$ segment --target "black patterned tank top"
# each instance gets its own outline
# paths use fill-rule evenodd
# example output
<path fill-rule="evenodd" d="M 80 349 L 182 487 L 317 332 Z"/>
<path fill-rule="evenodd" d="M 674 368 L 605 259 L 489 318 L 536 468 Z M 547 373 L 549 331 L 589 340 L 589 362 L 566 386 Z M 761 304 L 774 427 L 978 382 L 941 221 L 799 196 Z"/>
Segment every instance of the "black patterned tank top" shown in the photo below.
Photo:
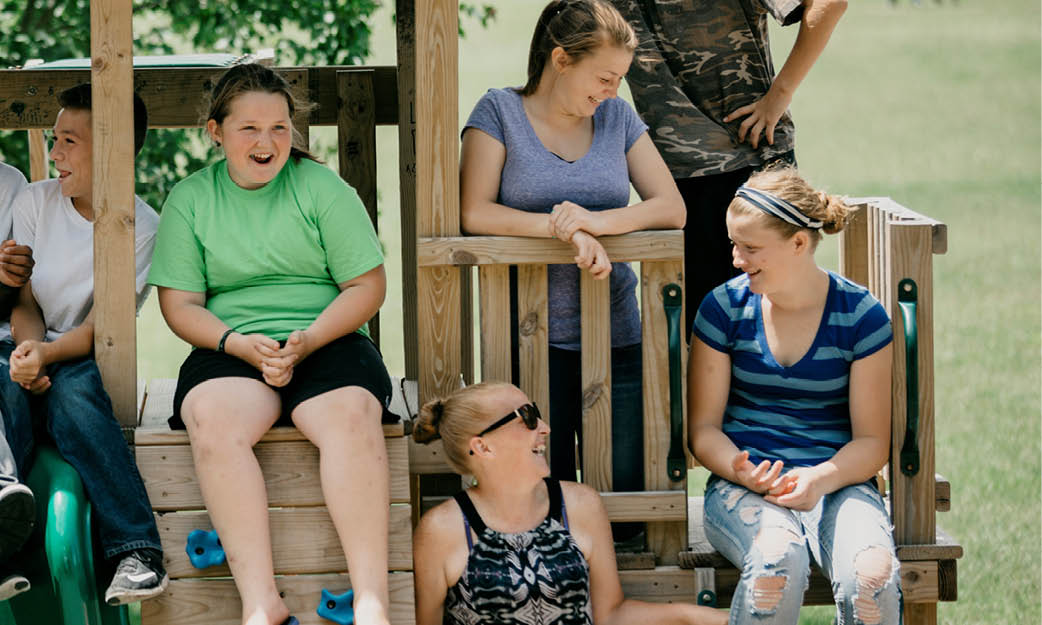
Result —
<path fill-rule="evenodd" d="M 592 625 L 592 610 L 590 602 L 588 564 L 569 532 L 567 517 L 559 482 L 551 478 L 545 478 L 551 505 L 546 519 L 532 530 L 511 534 L 495 532 L 485 525 L 466 492 L 461 492 L 454 496 L 464 515 L 464 527 L 470 552 L 466 567 L 458 582 L 448 590 L 444 612 L 445 625 L 501 624 L 506 625 Z M 476 544 L 471 537 L 471 526 L 478 538 Z"/>

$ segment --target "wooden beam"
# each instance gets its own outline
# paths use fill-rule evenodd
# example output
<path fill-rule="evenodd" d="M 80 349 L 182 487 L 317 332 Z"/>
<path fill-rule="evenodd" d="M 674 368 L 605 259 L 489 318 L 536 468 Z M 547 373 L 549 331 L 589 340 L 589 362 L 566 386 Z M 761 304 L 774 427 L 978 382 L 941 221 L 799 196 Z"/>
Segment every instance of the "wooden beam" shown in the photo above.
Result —
<path fill-rule="evenodd" d="M 602 492 L 601 497 L 607 511 L 609 519 L 613 522 L 642 521 L 667 521 L 687 523 L 687 496 L 684 490 L 661 490 L 659 491 L 646 491 L 634 493 L 622 492 Z"/>
<path fill-rule="evenodd" d="M 545 415 L 549 416 L 549 410 L 548 291 L 547 266 L 542 264 L 518 266 L 518 331 L 520 371 L 520 387 L 533 402 L 543 410 Z"/>
<path fill-rule="evenodd" d="M 509 268 L 505 265 L 488 265 L 479 268 L 480 317 L 481 331 L 481 380 L 486 381 L 511 381 L 510 303 L 509 284 Z"/>
<path fill-rule="evenodd" d="M 123 427 L 133 427 L 137 425 L 136 402 L 136 347 L 134 145 L 133 105 L 132 70 L 132 0 L 96 0 L 91 2 L 92 110 L 94 244 L 94 351 L 105 388 L 111 399 L 115 416 Z"/>
<path fill-rule="evenodd" d="M 416 134 L 417 130 L 415 106 L 416 92 L 416 28 L 414 0 L 397 0 L 396 13 L 397 53 L 398 64 L 397 69 L 400 221 L 402 282 L 403 334 L 405 369 L 405 378 L 419 380 L 419 346 L 416 244 L 418 234 L 417 219 Z"/>
<path fill-rule="evenodd" d="M 581 476 L 584 483 L 600 491 L 612 491 L 612 404 L 610 290 L 610 279 L 595 280 L 589 271 L 582 270 L 580 277 L 581 342 L 582 431 L 583 435 Z"/>
<path fill-rule="evenodd" d="M 49 170 L 48 165 L 49 161 L 48 149 L 43 130 L 37 129 L 27 130 L 30 156 L 30 181 L 35 182 L 49 178 Z"/>
<path fill-rule="evenodd" d="M 557 240 L 522 237 L 492 236 L 440 236 L 436 238 L 421 237 L 418 243 L 418 262 L 421 267 L 452 265 L 521 264 L 531 263 L 570 264 L 574 263 L 575 250 L 570 244 Z M 613 262 L 683 260 L 683 236 L 680 230 L 644 231 L 598 238 Z"/>
<path fill-rule="evenodd" d="M 855 206 L 850 215 L 850 219 L 841 234 L 839 239 L 840 247 L 840 263 L 839 270 L 842 275 L 856 283 L 867 287 L 869 283 L 868 219 L 866 205 Z"/>

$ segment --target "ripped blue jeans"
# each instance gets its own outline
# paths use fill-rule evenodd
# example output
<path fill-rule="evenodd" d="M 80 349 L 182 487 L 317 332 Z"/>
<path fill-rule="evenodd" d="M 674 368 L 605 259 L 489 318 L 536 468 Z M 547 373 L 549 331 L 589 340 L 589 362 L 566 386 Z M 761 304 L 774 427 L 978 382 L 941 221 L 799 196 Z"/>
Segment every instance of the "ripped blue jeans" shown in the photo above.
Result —
<path fill-rule="evenodd" d="M 869 482 L 848 486 L 826 496 L 810 511 L 798 511 L 768 503 L 760 495 L 713 475 L 707 484 L 704 508 L 704 527 L 709 542 L 742 572 L 731 605 L 729 625 L 760 624 L 796 624 L 809 577 L 811 558 L 831 581 L 837 610 L 837 625 L 897 625 L 901 623 L 902 601 L 900 586 L 900 564 L 896 557 L 890 522 L 880 494 Z"/>

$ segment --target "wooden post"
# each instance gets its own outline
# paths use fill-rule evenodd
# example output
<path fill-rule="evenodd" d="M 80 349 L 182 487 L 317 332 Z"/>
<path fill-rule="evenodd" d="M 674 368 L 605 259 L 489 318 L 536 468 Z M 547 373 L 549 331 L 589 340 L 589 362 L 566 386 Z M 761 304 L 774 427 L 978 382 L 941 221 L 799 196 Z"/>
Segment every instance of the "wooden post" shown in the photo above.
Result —
<path fill-rule="evenodd" d="M 520 387 L 549 419 L 548 310 L 548 286 L 546 265 L 536 264 L 518 265 L 518 335 L 519 339 Z M 503 379 L 509 380 L 509 349 L 508 352 L 507 377 Z M 509 310 L 505 314 L 509 320 Z"/>
<path fill-rule="evenodd" d="M 48 150 L 43 131 L 39 129 L 31 129 L 27 131 L 28 133 L 28 138 L 30 157 L 30 181 L 35 182 L 49 178 L 48 164 L 49 160 L 48 155 Z"/>
<path fill-rule="evenodd" d="M 600 491 L 612 491 L 611 349 L 610 294 L 609 279 L 595 280 L 588 271 L 582 269 L 580 279 L 581 341 L 582 419 L 583 442 L 582 449 L 582 482 Z"/>
<path fill-rule="evenodd" d="M 93 0 L 90 4 L 91 25 L 94 246 L 94 337 L 95 355 L 105 387 L 112 401 L 115 415 L 123 427 L 134 427 L 137 423 L 135 267 L 134 126 L 126 120 L 133 120 L 132 0 Z"/>
<path fill-rule="evenodd" d="M 417 236 L 459 236 L 458 143 L 457 63 L 458 51 L 458 5 L 451 0 L 429 0 L 415 4 L 412 20 L 400 13 L 405 1 L 399 4 L 398 20 L 423 27 L 414 27 L 416 51 L 415 60 L 416 190 Z M 418 309 L 423 311 L 418 320 L 420 350 L 419 373 L 419 393 L 421 404 L 437 395 L 446 395 L 457 389 L 462 368 L 461 287 L 460 268 L 452 266 L 418 268 L 416 285 Z"/>
<path fill-rule="evenodd" d="M 356 189 L 366 209 L 374 228 L 378 231 L 376 135 L 375 102 L 372 70 L 337 71 L 338 110 L 337 114 L 339 171 L 341 177 Z M 379 348 L 380 342 L 379 312 L 368 323 L 370 337 Z"/>
<path fill-rule="evenodd" d="M 842 232 L 840 239 L 840 273 L 847 278 L 863 286 L 867 287 L 869 283 L 868 218 L 868 209 L 866 205 L 856 207 L 852 212 L 850 220 Z"/>
<path fill-rule="evenodd" d="M 398 83 L 399 187 L 400 209 L 403 327 L 405 375 L 407 379 L 419 380 L 419 363 L 417 276 L 417 232 L 416 117 L 414 104 L 416 99 L 416 50 L 415 5 L 414 0 L 397 0 L 396 12 Z"/>
<path fill-rule="evenodd" d="M 481 265 L 479 269 L 479 283 L 481 326 L 481 381 L 511 381 L 511 371 L 509 269 L 508 265 Z"/>

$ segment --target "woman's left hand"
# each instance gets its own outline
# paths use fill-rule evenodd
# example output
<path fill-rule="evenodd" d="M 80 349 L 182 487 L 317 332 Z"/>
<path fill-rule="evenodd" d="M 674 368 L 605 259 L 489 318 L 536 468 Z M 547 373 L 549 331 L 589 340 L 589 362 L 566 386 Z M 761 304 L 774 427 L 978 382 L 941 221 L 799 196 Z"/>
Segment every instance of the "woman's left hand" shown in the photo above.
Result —
<path fill-rule="evenodd" d="M 551 233 L 557 238 L 570 243 L 572 238 L 576 231 L 582 230 L 594 237 L 604 234 L 603 216 L 596 212 L 590 211 L 570 201 L 565 201 L 554 206 L 550 218 Z"/>
<path fill-rule="evenodd" d="M 9 360 L 10 374 L 11 379 L 27 389 L 41 374 L 45 365 L 43 353 L 43 342 L 34 340 L 26 340 L 19 344 L 16 349 L 12 352 Z"/>
<path fill-rule="evenodd" d="M 744 116 L 748 117 L 739 125 L 738 138 L 739 143 L 746 141 L 746 135 L 753 149 L 758 148 L 761 133 L 765 133 L 768 144 L 773 145 L 774 141 L 774 131 L 778 122 L 787 109 L 791 101 L 791 97 L 782 93 L 780 89 L 771 88 L 760 100 L 739 108 L 726 116 L 723 121 L 727 123 Z"/>
<path fill-rule="evenodd" d="M 275 387 L 285 386 L 292 378 L 294 367 L 310 354 L 314 350 L 310 346 L 310 342 L 306 330 L 296 330 L 291 334 L 282 348 L 276 351 L 268 349 L 262 346 L 261 352 L 264 356 L 261 361 L 261 369 L 265 383 Z"/>
<path fill-rule="evenodd" d="M 789 471 L 779 479 L 785 480 L 788 484 L 786 488 L 787 493 L 779 495 L 766 494 L 763 498 L 770 503 L 796 510 L 805 511 L 812 509 L 828 491 L 821 474 L 816 467 L 798 467 Z"/>

